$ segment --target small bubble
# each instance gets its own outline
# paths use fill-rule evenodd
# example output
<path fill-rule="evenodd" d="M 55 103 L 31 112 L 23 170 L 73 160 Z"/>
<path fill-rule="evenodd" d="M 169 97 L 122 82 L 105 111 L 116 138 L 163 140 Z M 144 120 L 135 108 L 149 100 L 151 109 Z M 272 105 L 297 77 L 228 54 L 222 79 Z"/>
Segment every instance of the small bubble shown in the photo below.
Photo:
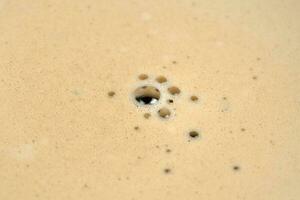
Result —
<path fill-rule="evenodd" d="M 257 80 L 257 76 L 253 76 L 252 78 L 253 80 Z"/>
<path fill-rule="evenodd" d="M 173 64 L 177 64 L 177 61 L 172 61 Z"/>
<path fill-rule="evenodd" d="M 170 99 L 169 100 L 168 98 L 167 103 L 170 104 L 174 103 L 174 100 Z"/>
<path fill-rule="evenodd" d="M 196 131 L 190 131 L 189 134 L 190 137 L 194 139 L 199 137 L 199 133 Z"/>
<path fill-rule="evenodd" d="M 109 93 L 108 91 L 108 96 L 111 97 L 112 97 L 116 94 L 115 93 L 114 91 L 110 91 Z"/>
<path fill-rule="evenodd" d="M 135 130 L 139 130 L 139 126 L 135 126 L 134 128 Z"/>
<path fill-rule="evenodd" d="M 167 108 L 164 107 L 158 110 L 158 112 L 159 116 L 163 118 L 169 118 L 171 114 L 170 110 Z"/>
<path fill-rule="evenodd" d="M 159 83 L 163 83 L 167 82 L 167 78 L 163 76 L 158 76 L 156 79 L 157 82 Z"/>
<path fill-rule="evenodd" d="M 181 93 L 179 92 L 181 92 L 179 88 L 175 86 L 170 87 L 168 89 L 169 93 L 173 95 L 177 95 Z"/>
<path fill-rule="evenodd" d="M 240 169 L 240 167 L 236 165 L 234 166 L 233 167 L 234 172 L 235 171 L 239 171 Z"/>
<path fill-rule="evenodd" d="M 245 128 L 241 128 L 242 133 L 243 132 L 247 130 Z"/>
<path fill-rule="evenodd" d="M 171 149 L 166 149 L 166 153 L 171 153 Z"/>
<path fill-rule="evenodd" d="M 145 113 L 144 116 L 145 119 L 147 119 L 151 117 L 151 114 L 149 113 Z"/>
<path fill-rule="evenodd" d="M 171 169 L 169 168 L 165 168 L 164 171 L 165 174 L 170 174 L 171 173 Z"/>
<path fill-rule="evenodd" d="M 198 101 L 199 98 L 197 96 L 193 95 L 190 97 L 191 101 L 195 102 Z"/>
<path fill-rule="evenodd" d="M 145 80 L 148 79 L 148 75 L 146 74 L 141 74 L 137 77 L 141 80 Z"/>

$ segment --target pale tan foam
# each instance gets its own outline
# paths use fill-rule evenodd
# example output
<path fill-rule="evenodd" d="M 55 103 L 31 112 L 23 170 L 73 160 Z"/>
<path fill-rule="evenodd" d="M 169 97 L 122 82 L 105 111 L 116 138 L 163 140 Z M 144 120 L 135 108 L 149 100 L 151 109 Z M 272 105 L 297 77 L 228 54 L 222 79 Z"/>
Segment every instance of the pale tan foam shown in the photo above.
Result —
<path fill-rule="evenodd" d="M 296 1 L 286 0 L 261 1 L 257 0 L 243 1 L 187 1 L 160 0 L 142 1 L 120 0 L 43 0 L 0 0 L 0 200 L 58 199 L 79 200 L 99 199 L 120 200 L 223 200 L 251 199 L 264 200 L 300 199 L 299 181 L 300 101 L 300 36 L 300 4 Z M 158 99 L 150 105 L 141 105 L 136 100 L 136 88 L 150 86 L 159 90 L 160 96 L 153 90 L 147 90 L 147 94 Z"/>

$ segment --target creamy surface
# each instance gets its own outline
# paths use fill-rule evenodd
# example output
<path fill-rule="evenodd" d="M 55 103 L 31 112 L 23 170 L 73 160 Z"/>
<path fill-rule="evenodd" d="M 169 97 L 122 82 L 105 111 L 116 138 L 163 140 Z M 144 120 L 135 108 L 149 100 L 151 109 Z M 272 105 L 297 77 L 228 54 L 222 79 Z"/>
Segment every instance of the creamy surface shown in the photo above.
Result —
<path fill-rule="evenodd" d="M 290 0 L 243 1 L 165 0 L 140 1 L 136 0 L 0 0 L 0 199 L 9 200 L 54 199 L 86 200 L 91 199 L 132 200 L 194 200 L 198 199 L 215 200 L 295 200 L 300 199 L 300 99 L 300 1 Z M 132 96 L 135 88 L 149 82 L 160 89 L 165 98 L 168 91 L 153 80 L 159 75 L 166 76 L 169 85 L 176 85 L 182 92 L 175 97 L 173 105 L 163 104 L 173 112 L 169 119 L 161 119 L 156 112 L 164 102 L 149 108 L 138 107 Z M 188 132 L 195 129 L 201 134 L 196 138 L 190 138 Z M 138 79 L 139 74 L 147 74 L 149 78 L 143 81 Z M 191 95 L 195 95 L 200 99 L 196 103 L 189 100 Z M 144 117 L 145 112 L 152 114 L 149 118 Z"/>

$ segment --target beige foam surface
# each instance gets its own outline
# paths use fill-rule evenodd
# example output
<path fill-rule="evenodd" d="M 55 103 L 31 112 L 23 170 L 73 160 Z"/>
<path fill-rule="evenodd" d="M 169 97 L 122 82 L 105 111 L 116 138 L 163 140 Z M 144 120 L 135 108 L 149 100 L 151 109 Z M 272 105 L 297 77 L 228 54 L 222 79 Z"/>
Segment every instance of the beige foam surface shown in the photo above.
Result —
<path fill-rule="evenodd" d="M 199 200 L 239 200 L 300 200 L 299 182 L 300 178 L 299 142 L 300 138 L 300 27 L 299 1 L 287 0 L 246 1 L 162 0 L 145 1 L 131 0 L 56 0 L 0 0 L 0 200 L 60 199 L 165 200 Z M 145 109 L 137 107 L 131 95 L 136 87 L 152 81 L 159 75 L 166 76 L 169 85 L 175 85 L 181 89 L 180 95 L 174 98 L 174 105 L 165 105 L 173 112 L 170 120 L 161 120 L 156 112 L 163 102 L 149 109 L 152 115 L 148 120 L 144 118 Z M 198 130 L 202 136 L 197 139 L 188 138 L 189 130 Z M 148 73 L 149 79 L 143 82 L 137 78 L 140 73 Z M 197 95 L 200 102 L 194 103 L 189 100 L 190 95 Z M 115 96 L 108 97 L 108 91 L 115 91 Z M 165 89 L 161 91 L 163 97 L 167 93 Z"/>

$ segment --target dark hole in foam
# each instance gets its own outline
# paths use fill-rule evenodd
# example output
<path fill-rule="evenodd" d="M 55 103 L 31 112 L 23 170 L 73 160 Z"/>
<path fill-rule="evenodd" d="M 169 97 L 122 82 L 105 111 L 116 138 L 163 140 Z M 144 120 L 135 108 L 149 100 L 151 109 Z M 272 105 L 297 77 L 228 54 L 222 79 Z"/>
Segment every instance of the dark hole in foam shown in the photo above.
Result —
<path fill-rule="evenodd" d="M 134 93 L 135 99 L 140 105 L 153 105 L 157 103 L 159 101 L 160 97 L 160 91 L 156 88 L 152 86 L 144 86 L 137 88 Z"/>
<path fill-rule="evenodd" d="M 136 100 L 140 103 L 145 104 L 148 105 L 146 104 L 151 104 L 152 100 L 153 101 L 153 97 L 147 96 L 138 96 L 140 97 L 136 97 Z M 155 98 L 154 98 L 154 99 L 159 100 Z"/>
<path fill-rule="evenodd" d="M 190 131 L 189 134 L 190 137 L 194 139 L 199 137 L 199 133 L 196 131 Z"/>
<path fill-rule="evenodd" d="M 174 101 L 171 99 L 169 99 L 168 98 L 167 103 L 172 104 Z"/>

